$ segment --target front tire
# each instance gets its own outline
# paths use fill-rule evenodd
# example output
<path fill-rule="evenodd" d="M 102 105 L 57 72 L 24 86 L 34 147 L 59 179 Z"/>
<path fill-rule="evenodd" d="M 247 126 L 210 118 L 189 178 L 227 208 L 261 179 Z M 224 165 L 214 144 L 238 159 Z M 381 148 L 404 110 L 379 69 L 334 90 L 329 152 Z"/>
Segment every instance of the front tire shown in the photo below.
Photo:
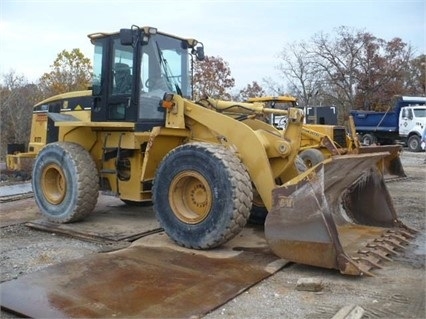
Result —
<path fill-rule="evenodd" d="M 421 141 L 420 137 L 416 135 L 412 135 L 408 140 L 408 142 L 407 142 L 409 150 L 413 152 L 420 152 L 421 150 Z"/>
<path fill-rule="evenodd" d="M 98 173 L 94 162 L 89 153 L 81 146 L 75 143 L 63 142 L 47 144 L 40 152 L 37 157 L 34 164 L 32 179 L 32 184 L 35 200 L 41 212 L 49 221 L 57 223 L 66 223 L 81 220 L 92 212 L 97 202 L 99 186 L 98 183 Z"/>
<path fill-rule="evenodd" d="M 252 199 L 252 191 L 250 178 L 245 167 L 233 153 L 223 146 L 204 143 L 191 143 L 180 146 L 173 150 L 162 160 L 156 174 L 153 187 L 153 196 L 154 210 L 160 224 L 168 235 L 178 244 L 185 247 L 199 249 L 209 249 L 219 246 L 232 238 L 242 230 L 248 220 Z"/>

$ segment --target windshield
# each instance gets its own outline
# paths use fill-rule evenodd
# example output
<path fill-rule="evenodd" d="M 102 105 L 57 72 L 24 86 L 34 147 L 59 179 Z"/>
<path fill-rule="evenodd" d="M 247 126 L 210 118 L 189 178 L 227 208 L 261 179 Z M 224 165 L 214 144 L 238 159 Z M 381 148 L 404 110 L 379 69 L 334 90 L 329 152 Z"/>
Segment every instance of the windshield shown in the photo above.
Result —
<path fill-rule="evenodd" d="M 161 98 L 165 91 L 181 94 L 186 97 L 191 97 L 191 91 L 188 52 L 181 40 L 167 36 L 158 34 L 150 37 L 148 44 L 144 45 L 142 49 L 142 58 L 141 75 L 142 87 L 145 92 L 152 93 L 158 90 L 161 91 Z"/>
<path fill-rule="evenodd" d="M 426 117 L 426 108 L 424 109 L 414 109 L 414 113 L 416 118 L 422 118 Z"/>
<path fill-rule="evenodd" d="M 182 40 L 159 34 L 150 36 L 148 43 L 142 46 L 142 58 L 140 71 L 141 87 L 140 105 L 139 118 L 143 120 L 159 120 L 164 118 L 164 109 L 158 107 L 160 101 L 166 92 L 178 94 L 187 97 L 191 97 L 191 89 L 189 69 L 189 54 Z"/>

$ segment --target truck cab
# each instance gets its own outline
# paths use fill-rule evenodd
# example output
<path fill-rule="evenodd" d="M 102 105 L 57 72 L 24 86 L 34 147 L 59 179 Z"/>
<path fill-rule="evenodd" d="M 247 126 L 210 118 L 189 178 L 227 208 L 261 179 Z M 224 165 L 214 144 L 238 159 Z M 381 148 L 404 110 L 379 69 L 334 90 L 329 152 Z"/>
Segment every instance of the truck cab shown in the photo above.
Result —
<path fill-rule="evenodd" d="M 412 151 L 421 151 L 421 139 L 422 133 L 426 125 L 426 106 L 408 106 L 402 108 L 399 117 L 399 133 L 400 137 L 407 141 L 408 148 Z"/>

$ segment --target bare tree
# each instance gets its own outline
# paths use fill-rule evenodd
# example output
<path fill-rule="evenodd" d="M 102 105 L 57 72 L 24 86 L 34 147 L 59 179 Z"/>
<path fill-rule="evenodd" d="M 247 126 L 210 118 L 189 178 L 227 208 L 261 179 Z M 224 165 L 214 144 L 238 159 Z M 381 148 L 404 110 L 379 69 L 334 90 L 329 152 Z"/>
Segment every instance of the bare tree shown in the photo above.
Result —
<path fill-rule="evenodd" d="M 395 38 L 388 42 L 378 39 L 365 32 L 364 37 L 365 49 L 359 57 L 359 62 L 360 68 L 358 78 L 357 94 L 355 104 L 356 108 L 379 110 L 378 109 L 388 108 L 394 96 L 398 94 L 409 93 L 406 86 L 407 74 L 410 68 L 410 61 L 412 57 L 412 53 L 411 48 L 400 39 Z"/>
<path fill-rule="evenodd" d="M 306 43 L 302 41 L 298 43 L 294 43 L 285 48 L 279 55 L 281 62 L 277 67 L 281 74 L 289 83 L 289 91 L 298 98 L 301 105 L 311 105 L 316 94 L 321 87 L 323 81 L 321 71 L 318 67 L 316 57 Z"/>
<path fill-rule="evenodd" d="M 3 75 L 3 85 L 0 85 L 0 107 L 1 147 L 1 157 L 5 156 L 7 149 L 7 144 L 11 144 L 15 143 L 20 144 L 27 144 L 29 140 L 31 125 L 32 107 L 40 97 L 40 92 L 36 85 L 27 82 L 26 78 L 22 75 L 17 75 L 13 70 L 8 73 Z"/>
<path fill-rule="evenodd" d="M 288 94 L 292 93 L 290 92 L 291 90 L 290 89 L 286 89 L 282 82 L 278 82 L 274 79 L 270 77 L 266 77 L 262 79 L 263 88 L 264 86 L 267 95 L 278 96 L 286 94 L 283 92 L 287 92 Z"/>
<path fill-rule="evenodd" d="M 412 94 L 416 92 L 425 92 L 420 89 L 424 83 L 424 72 L 421 67 L 421 62 L 411 63 L 412 57 L 412 49 L 399 38 L 395 38 L 388 42 L 364 31 L 343 26 L 336 29 L 333 36 L 322 33 L 315 34 L 307 45 L 303 42 L 287 46 L 280 55 L 281 61 L 278 67 L 290 85 L 291 89 L 303 104 L 317 104 L 316 98 L 339 107 L 340 122 L 343 122 L 350 109 L 357 108 L 377 110 L 390 103 L 394 95 Z"/>
<path fill-rule="evenodd" d="M 340 27 L 337 31 L 336 39 L 332 39 L 323 33 L 316 35 L 312 38 L 313 45 L 313 49 L 312 53 L 317 57 L 316 64 L 326 80 L 334 89 L 327 92 L 327 96 L 336 102 L 332 104 L 340 105 L 341 111 L 340 113 L 347 114 L 349 110 L 354 105 L 358 71 L 359 65 L 359 56 L 364 46 L 364 42 L 362 40 L 360 31 L 356 31 L 347 27 Z"/>

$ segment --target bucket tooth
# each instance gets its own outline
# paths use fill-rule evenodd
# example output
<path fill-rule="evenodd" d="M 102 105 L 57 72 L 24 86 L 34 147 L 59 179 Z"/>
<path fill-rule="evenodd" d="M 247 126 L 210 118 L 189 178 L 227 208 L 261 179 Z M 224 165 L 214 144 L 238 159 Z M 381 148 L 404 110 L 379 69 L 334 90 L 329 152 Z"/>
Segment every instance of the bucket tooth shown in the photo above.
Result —
<path fill-rule="evenodd" d="M 387 256 L 387 253 L 382 251 L 378 249 L 370 249 L 366 250 L 362 250 L 357 253 L 364 254 L 370 254 L 375 256 L 378 258 L 382 259 L 386 261 L 392 262 L 393 260 Z"/>
<path fill-rule="evenodd" d="M 395 240 L 400 242 L 406 245 L 410 244 L 409 243 L 409 241 L 404 237 L 398 234 L 387 233 L 382 236 L 385 238 L 387 238 Z"/>
<path fill-rule="evenodd" d="M 370 248 L 376 248 L 376 249 L 384 251 L 386 254 L 390 255 L 394 255 L 399 256 L 400 254 L 393 250 L 393 247 L 388 247 L 390 246 L 383 242 L 379 242 L 381 243 L 375 243 L 376 244 L 371 243 L 367 244 L 367 247 Z M 376 242 L 378 240 L 374 241 Z"/>
<path fill-rule="evenodd" d="M 353 260 L 361 262 L 370 266 L 370 268 L 377 268 L 382 269 L 383 267 L 379 265 L 379 264 L 382 259 L 375 256 L 371 254 L 367 251 L 365 254 L 357 252 L 359 253 L 359 256 L 356 256 L 352 257 Z"/>
<path fill-rule="evenodd" d="M 384 237 L 374 240 L 377 242 L 383 242 L 388 244 L 389 245 L 395 247 L 393 248 L 405 249 L 405 247 L 401 245 L 397 242 L 395 240 Z"/>
<path fill-rule="evenodd" d="M 340 262 L 340 268 L 339 266 L 340 271 L 342 274 L 351 275 L 356 275 L 360 276 L 365 275 L 374 277 L 375 275 L 372 273 L 370 271 L 372 267 L 370 263 L 368 264 L 359 259 L 357 260 L 345 256 L 343 257 L 344 263 Z"/>
<path fill-rule="evenodd" d="M 357 261 L 370 265 L 370 268 L 375 268 L 382 269 L 384 268 L 377 263 L 380 262 L 380 259 L 376 258 L 375 257 L 368 254 L 364 255 L 366 256 L 358 257 L 353 257 L 354 260 Z"/>
<path fill-rule="evenodd" d="M 418 232 L 410 228 L 410 230 L 409 231 L 404 229 L 405 230 L 401 229 L 397 231 L 395 230 L 390 229 L 392 230 L 388 230 L 387 233 L 393 234 L 397 234 L 402 236 L 408 239 L 414 239 L 415 237 L 414 235 Z"/>

